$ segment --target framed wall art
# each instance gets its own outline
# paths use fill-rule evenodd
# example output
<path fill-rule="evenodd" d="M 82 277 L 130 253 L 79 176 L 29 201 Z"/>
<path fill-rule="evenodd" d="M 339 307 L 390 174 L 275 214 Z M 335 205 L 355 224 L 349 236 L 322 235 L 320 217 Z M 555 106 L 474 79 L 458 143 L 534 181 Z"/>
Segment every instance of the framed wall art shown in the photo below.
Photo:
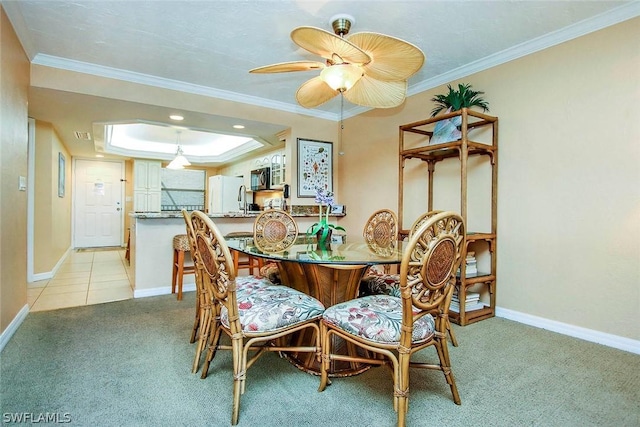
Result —
<path fill-rule="evenodd" d="M 315 197 L 317 189 L 333 192 L 333 167 L 332 142 L 327 142 L 297 138 L 298 165 L 298 197 Z"/>
<path fill-rule="evenodd" d="M 66 175 L 65 177 L 66 169 L 66 164 L 65 157 L 60 151 L 58 162 L 58 197 L 63 198 L 65 195 Z"/>
<path fill-rule="evenodd" d="M 332 205 L 331 208 L 331 213 L 334 214 L 345 214 L 345 206 L 340 204 L 336 204 L 338 205 Z"/>

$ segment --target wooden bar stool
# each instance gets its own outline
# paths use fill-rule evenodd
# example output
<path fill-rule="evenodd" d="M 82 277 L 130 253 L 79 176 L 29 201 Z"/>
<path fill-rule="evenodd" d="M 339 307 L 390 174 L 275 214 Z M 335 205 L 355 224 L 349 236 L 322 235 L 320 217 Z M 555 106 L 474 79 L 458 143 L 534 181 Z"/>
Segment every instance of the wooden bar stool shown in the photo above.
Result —
<path fill-rule="evenodd" d="M 130 264 L 130 228 L 128 228 L 127 235 L 127 241 L 125 255 L 125 259 L 127 262 L 129 266 Z"/>
<path fill-rule="evenodd" d="M 247 269 L 250 275 L 254 275 L 254 269 L 258 270 L 256 276 L 260 278 L 260 270 L 263 266 L 263 260 L 260 258 L 242 254 L 247 258 L 240 259 L 241 252 L 234 250 L 230 250 L 231 253 L 236 274 L 238 274 L 239 269 Z M 253 232 L 231 232 L 224 236 L 225 239 L 230 238 L 246 238 L 253 237 Z"/>
<path fill-rule="evenodd" d="M 191 265 L 184 266 L 185 253 L 190 251 L 190 244 L 186 234 L 180 234 L 173 237 L 173 263 L 172 286 L 172 293 L 176 293 L 176 284 L 177 286 L 177 300 L 182 300 L 183 278 L 184 274 L 195 274 L 195 267 Z"/>
<path fill-rule="evenodd" d="M 261 278 L 260 271 L 263 265 L 262 259 L 257 257 L 247 256 L 247 258 L 243 260 L 240 259 L 240 251 L 231 250 L 234 266 L 236 273 L 241 269 L 248 269 L 249 275 L 254 275 L 254 268 L 257 272 L 256 276 Z"/>

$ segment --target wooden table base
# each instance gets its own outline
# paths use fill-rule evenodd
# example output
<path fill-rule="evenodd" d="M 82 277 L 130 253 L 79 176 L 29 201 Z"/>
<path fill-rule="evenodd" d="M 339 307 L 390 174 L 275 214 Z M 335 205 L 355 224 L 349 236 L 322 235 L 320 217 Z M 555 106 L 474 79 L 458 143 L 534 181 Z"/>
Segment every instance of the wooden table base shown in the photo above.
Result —
<path fill-rule="evenodd" d="M 312 296 L 328 307 L 357 297 L 361 280 L 368 267 L 367 265 L 330 265 L 289 261 L 282 261 L 278 263 L 282 283 Z M 363 372 L 370 368 L 370 365 L 343 361 L 333 361 L 329 373 L 329 377 L 341 377 L 355 375 Z M 287 353 L 286 357 L 295 365 L 306 372 L 318 375 L 320 374 L 320 364 L 311 353 Z M 357 350 L 355 346 L 335 336 L 332 348 L 332 353 L 355 355 Z M 297 345 L 313 345 L 315 332 L 306 330 L 292 337 L 293 343 Z"/>

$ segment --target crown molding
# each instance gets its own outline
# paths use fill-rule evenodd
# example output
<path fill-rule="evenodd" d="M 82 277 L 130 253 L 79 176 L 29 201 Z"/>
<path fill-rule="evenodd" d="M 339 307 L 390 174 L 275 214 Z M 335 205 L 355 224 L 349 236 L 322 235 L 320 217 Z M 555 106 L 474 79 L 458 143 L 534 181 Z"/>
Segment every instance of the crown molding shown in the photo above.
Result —
<path fill-rule="evenodd" d="M 634 1 L 603 14 L 579 22 L 558 30 L 520 44 L 478 60 L 412 85 L 407 88 L 407 97 L 414 95 L 491 68 L 519 58 L 554 46 L 559 44 L 622 22 L 640 16 L 640 1 Z M 357 106 L 344 112 L 344 118 L 354 117 L 373 108 Z"/>
<path fill-rule="evenodd" d="M 105 66 L 44 54 L 37 53 L 32 61 L 33 64 L 118 80 L 155 87 L 214 98 L 264 107 L 292 113 L 306 115 L 336 121 L 336 114 L 321 111 L 304 109 L 300 106 L 220 89 L 190 83 L 141 73 Z"/>
<path fill-rule="evenodd" d="M 407 91 L 407 96 L 411 96 L 450 82 L 542 50 L 624 21 L 640 16 L 640 1 L 633 1 L 603 14 L 593 17 L 478 60 L 410 86 Z M 32 63 L 39 65 L 156 87 L 268 108 L 281 111 L 309 116 L 337 122 L 341 119 L 339 114 L 324 111 L 306 109 L 296 104 L 291 104 L 190 83 L 104 66 L 38 53 L 32 58 Z M 370 110 L 368 107 L 357 106 L 343 111 L 342 118 L 350 118 Z M 21 21 L 21 15 L 12 9 L 11 18 L 13 25 Z M 21 31 L 19 39 L 23 40 Z M 28 53 L 34 50 L 26 49 Z"/>
<path fill-rule="evenodd" d="M 499 52 L 423 81 L 408 88 L 408 96 L 413 95 L 494 67 L 582 36 L 636 17 L 640 15 L 640 1 L 634 1 L 603 14 L 584 20 L 561 29 L 533 39 Z"/>

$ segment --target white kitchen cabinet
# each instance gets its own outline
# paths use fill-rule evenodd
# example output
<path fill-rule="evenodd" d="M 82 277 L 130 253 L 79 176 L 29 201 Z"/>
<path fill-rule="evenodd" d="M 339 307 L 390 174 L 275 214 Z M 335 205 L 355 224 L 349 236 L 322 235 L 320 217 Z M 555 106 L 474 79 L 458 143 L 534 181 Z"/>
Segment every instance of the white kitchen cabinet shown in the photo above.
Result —
<path fill-rule="evenodd" d="M 134 188 L 134 211 L 139 212 L 157 212 L 161 211 L 161 176 L 160 178 L 161 165 L 161 161 L 139 160 L 134 160 L 134 173 L 133 171 L 134 180 L 133 184 Z"/>
<path fill-rule="evenodd" d="M 161 191 L 134 191 L 134 211 L 139 212 L 161 212 Z"/>
<path fill-rule="evenodd" d="M 282 189 L 285 181 L 285 154 L 274 154 L 271 158 L 270 167 L 271 178 L 270 189 Z"/>

